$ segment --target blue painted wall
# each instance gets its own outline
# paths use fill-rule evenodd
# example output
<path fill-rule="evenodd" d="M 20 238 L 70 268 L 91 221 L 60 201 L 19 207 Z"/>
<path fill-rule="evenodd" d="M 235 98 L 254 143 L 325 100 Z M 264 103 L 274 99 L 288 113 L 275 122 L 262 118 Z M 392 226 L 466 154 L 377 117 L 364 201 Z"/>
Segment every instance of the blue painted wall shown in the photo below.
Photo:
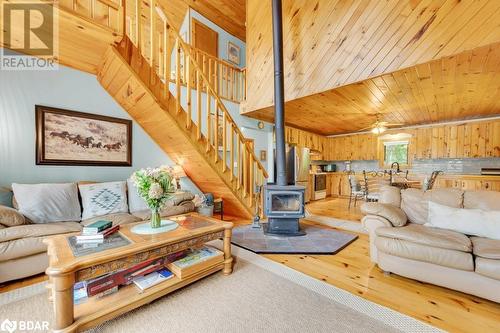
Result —
<path fill-rule="evenodd" d="M 186 42 L 190 43 L 191 21 L 191 17 L 199 21 L 204 24 L 218 33 L 218 58 L 228 61 L 228 53 L 227 55 L 228 43 L 229 41 L 236 45 L 240 47 L 240 62 L 238 66 L 242 68 L 246 66 L 246 45 L 243 41 L 232 35 L 211 21 L 209 20 L 193 9 L 190 8 L 180 28 L 180 32 L 181 36 L 185 37 Z"/>
<path fill-rule="evenodd" d="M 131 119 L 129 115 L 108 94 L 100 85 L 95 76 L 63 66 L 56 71 L 0 71 L 0 186 L 10 186 L 12 182 L 27 183 L 79 181 L 80 180 L 105 181 L 124 180 L 130 176 L 133 171 L 145 167 L 152 167 L 166 164 L 173 165 L 172 161 L 138 124 L 133 123 L 133 167 L 40 166 L 35 166 L 35 105 L 37 104 L 115 117 Z M 198 193 L 198 189 L 187 177 L 181 180 L 182 188 Z"/>

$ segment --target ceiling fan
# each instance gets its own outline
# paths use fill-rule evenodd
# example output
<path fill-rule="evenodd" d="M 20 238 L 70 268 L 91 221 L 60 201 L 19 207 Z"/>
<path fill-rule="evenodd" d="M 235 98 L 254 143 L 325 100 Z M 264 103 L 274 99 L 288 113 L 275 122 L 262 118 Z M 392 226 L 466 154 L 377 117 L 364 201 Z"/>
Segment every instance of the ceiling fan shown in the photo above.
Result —
<path fill-rule="evenodd" d="M 384 121 L 380 121 L 380 117 L 379 119 L 380 114 L 376 114 L 376 120 L 371 126 L 363 128 L 358 131 L 362 131 L 369 130 L 374 134 L 378 135 L 384 132 L 390 127 L 397 126 L 401 126 L 405 124 L 397 123 L 391 123 Z"/>

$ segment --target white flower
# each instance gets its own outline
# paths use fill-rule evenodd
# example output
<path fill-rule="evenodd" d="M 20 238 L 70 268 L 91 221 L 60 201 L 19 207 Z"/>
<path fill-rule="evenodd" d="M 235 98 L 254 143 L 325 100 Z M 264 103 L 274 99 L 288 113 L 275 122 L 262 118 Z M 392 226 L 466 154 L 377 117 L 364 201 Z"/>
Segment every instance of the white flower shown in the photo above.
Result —
<path fill-rule="evenodd" d="M 152 183 L 149 190 L 148 195 L 151 199 L 161 199 L 161 196 L 162 198 L 164 192 L 163 189 L 160 184 L 156 183 Z"/>

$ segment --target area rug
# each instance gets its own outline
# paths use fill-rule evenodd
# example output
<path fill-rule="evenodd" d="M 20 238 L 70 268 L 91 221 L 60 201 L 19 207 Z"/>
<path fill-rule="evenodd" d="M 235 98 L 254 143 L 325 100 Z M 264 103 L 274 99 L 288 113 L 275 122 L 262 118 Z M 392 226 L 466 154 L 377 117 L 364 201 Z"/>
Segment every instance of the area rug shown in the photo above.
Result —
<path fill-rule="evenodd" d="M 442 332 L 426 324 L 366 300 L 250 252 L 233 246 L 236 262 L 233 274 L 227 276 L 217 273 L 180 290 L 92 329 L 89 332 L 224 332 L 383 332 Z M 20 289 L 0 295 L 0 320 L 44 320 L 53 321 L 52 307 L 47 298 L 47 292 L 43 290 L 43 283 L 28 287 L 29 291 Z M 215 246 L 221 246 L 221 241 L 215 241 Z"/>
<path fill-rule="evenodd" d="M 358 235 L 343 232 L 331 229 L 320 228 L 304 224 L 301 224 L 301 229 L 307 233 L 303 236 L 285 237 L 265 234 L 261 228 L 254 228 L 250 225 L 239 226 L 233 228 L 232 242 L 233 244 L 256 253 L 269 254 L 275 253 L 278 254 L 335 254 L 357 239 Z"/>

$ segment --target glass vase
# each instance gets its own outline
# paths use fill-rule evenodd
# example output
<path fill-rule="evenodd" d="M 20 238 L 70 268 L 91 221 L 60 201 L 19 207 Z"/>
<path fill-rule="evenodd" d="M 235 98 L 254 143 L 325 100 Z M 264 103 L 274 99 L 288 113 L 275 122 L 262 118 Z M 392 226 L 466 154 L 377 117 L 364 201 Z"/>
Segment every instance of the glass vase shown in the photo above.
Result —
<path fill-rule="evenodd" d="M 158 209 L 152 209 L 151 212 L 151 221 L 150 219 L 151 228 L 157 228 L 161 227 L 161 218 L 160 213 Z"/>

